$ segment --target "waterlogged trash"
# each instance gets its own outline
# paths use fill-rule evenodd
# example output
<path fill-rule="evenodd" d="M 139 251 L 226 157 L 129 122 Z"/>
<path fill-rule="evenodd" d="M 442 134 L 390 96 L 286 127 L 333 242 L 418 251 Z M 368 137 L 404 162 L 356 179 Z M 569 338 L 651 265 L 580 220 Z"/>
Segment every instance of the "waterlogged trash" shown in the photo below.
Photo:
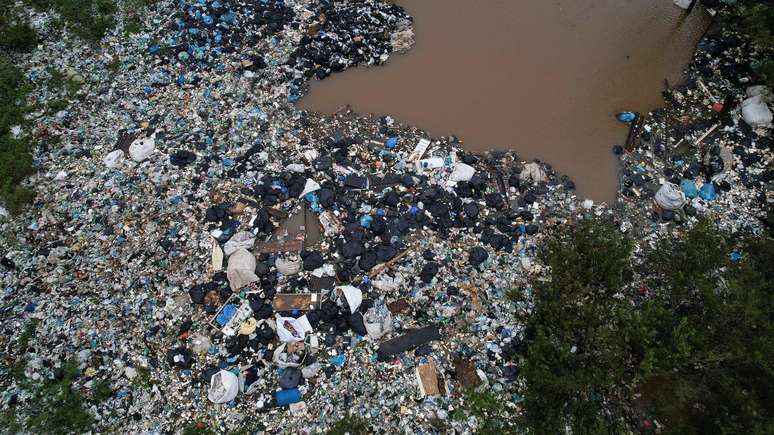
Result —
<path fill-rule="evenodd" d="M 238 376 L 231 372 L 224 370 L 220 370 L 210 378 L 210 387 L 208 393 L 208 398 L 212 403 L 220 404 L 229 402 L 235 398 L 239 391 L 239 381 Z"/>

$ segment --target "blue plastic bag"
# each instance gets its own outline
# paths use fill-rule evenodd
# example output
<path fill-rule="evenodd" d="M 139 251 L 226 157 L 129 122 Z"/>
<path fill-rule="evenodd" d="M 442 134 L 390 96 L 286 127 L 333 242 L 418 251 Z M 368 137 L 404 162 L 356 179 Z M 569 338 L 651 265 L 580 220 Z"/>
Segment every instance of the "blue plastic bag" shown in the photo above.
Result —
<path fill-rule="evenodd" d="M 702 186 L 699 192 L 699 196 L 703 199 L 709 201 L 714 200 L 717 196 L 714 185 L 711 183 L 707 183 Z"/>
<path fill-rule="evenodd" d="M 636 114 L 633 112 L 624 111 L 626 112 L 621 112 L 617 114 L 617 118 L 620 122 L 627 123 L 633 122 L 636 118 Z"/>
<path fill-rule="evenodd" d="M 680 184 L 681 189 L 687 198 L 695 198 L 698 194 L 698 190 L 695 184 L 692 180 L 687 179 L 683 179 Z"/>

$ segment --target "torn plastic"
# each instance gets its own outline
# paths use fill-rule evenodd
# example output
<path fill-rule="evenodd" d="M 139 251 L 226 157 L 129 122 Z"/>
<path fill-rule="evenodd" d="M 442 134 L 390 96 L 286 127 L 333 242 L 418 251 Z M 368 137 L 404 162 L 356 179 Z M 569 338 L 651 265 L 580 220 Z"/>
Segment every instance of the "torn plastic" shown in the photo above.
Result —
<path fill-rule="evenodd" d="M 220 404 L 229 402 L 235 398 L 239 391 L 239 379 L 234 373 L 225 370 L 221 370 L 212 376 L 208 393 L 208 398 L 212 403 Z"/>

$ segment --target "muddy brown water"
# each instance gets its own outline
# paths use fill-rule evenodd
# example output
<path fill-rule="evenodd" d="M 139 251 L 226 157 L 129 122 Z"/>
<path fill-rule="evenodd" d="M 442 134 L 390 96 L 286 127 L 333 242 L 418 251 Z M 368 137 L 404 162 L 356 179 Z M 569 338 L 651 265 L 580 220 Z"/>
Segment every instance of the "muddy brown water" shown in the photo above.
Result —
<path fill-rule="evenodd" d="M 615 121 L 615 114 L 623 109 L 646 112 L 660 106 L 666 78 L 671 84 L 678 83 L 709 20 L 699 6 L 688 17 L 669 0 L 398 0 L 414 18 L 416 45 L 405 54 L 392 56 L 384 66 L 354 68 L 311 83 L 309 93 L 297 103 L 302 109 L 331 114 L 348 104 L 357 112 L 389 115 L 401 122 L 421 128 L 434 136 L 457 135 L 469 151 L 515 149 L 524 159 L 541 159 L 575 180 L 579 195 L 607 203 L 614 199 L 617 180 L 617 162 L 610 149 L 626 140 L 629 128 Z"/>

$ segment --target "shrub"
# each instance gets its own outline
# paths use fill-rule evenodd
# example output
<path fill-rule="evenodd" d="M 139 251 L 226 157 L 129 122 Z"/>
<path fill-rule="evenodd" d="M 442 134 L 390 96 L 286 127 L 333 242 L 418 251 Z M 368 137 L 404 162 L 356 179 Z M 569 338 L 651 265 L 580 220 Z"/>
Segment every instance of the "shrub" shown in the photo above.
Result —
<path fill-rule="evenodd" d="M 366 420 L 362 418 L 354 416 L 346 416 L 331 426 L 327 433 L 329 435 L 343 435 L 347 434 L 352 435 L 365 435 L 369 434 L 369 428 Z"/>
<path fill-rule="evenodd" d="M 537 433 L 562 433 L 567 425 L 576 433 L 603 432 L 620 432 L 625 426 L 627 392 L 622 385 L 631 375 L 625 363 L 629 352 L 624 332 L 629 326 L 630 313 L 628 305 L 618 296 L 628 277 L 632 243 L 611 224 L 596 220 L 583 222 L 560 233 L 555 233 L 540 256 L 551 271 L 549 282 L 538 281 L 534 287 L 534 313 L 525 319 L 528 350 L 522 372 L 527 384 L 524 405 L 524 423 Z"/>
<path fill-rule="evenodd" d="M 730 259 L 731 246 L 726 236 L 707 221 L 691 230 L 684 238 L 663 240 L 647 265 L 657 272 L 650 282 L 655 294 L 642 308 L 642 325 L 653 332 L 643 346 L 651 361 L 650 370 L 644 374 L 641 388 L 644 403 L 656 418 L 675 432 L 690 434 L 709 433 L 772 433 L 774 428 L 774 302 L 771 297 L 774 292 L 774 241 L 766 238 L 751 239 L 741 245 L 742 259 L 735 262 Z"/>

